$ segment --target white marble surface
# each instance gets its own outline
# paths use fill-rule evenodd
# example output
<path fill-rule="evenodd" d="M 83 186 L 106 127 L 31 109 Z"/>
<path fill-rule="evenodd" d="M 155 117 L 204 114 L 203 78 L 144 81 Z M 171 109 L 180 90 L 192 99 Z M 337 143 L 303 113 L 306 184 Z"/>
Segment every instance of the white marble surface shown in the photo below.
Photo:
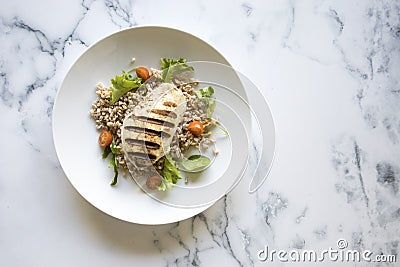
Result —
<path fill-rule="evenodd" d="M 273 249 L 309 249 L 320 250 L 335 246 L 339 238 L 347 239 L 350 248 L 361 250 L 368 249 L 377 254 L 399 254 L 400 246 L 400 10 L 400 1 L 211 1 L 207 0 L 185 1 L 49 1 L 1 1 L 0 18 L 0 108 L 2 132 L 0 143 L 3 152 L 0 161 L 0 236 L 1 266 L 265 266 L 269 264 L 257 260 L 257 252 L 266 245 Z M 52 107 L 56 92 L 70 65 L 87 47 L 98 39 L 118 29 L 143 24 L 165 25 L 188 31 L 209 42 L 222 52 L 234 66 L 247 75 L 260 87 L 268 100 L 275 117 L 277 140 L 276 159 L 268 180 L 255 195 L 246 195 L 244 188 L 238 188 L 202 214 L 178 223 L 160 226 L 143 226 L 120 221 L 100 212 L 85 201 L 69 183 L 59 164 L 53 146 L 51 125 Z M 396 264 L 352 263 L 348 266 L 396 266 Z M 269 266 L 281 266 L 278 261 Z M 294 266 L 307 266 L 304 262 Z"/>

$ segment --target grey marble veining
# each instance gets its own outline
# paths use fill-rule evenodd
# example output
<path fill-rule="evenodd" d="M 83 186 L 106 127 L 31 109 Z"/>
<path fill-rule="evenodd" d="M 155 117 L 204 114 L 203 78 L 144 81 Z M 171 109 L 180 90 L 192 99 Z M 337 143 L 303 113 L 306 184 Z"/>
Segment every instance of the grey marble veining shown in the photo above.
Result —
<path fill-rule="evenodd" d="M 0 143 L 3 153 L 0 162 L 0 223 L 2 262 L 8 266 L 118 266 L 268 266 L 257 258 L 257 252 L 267 245 L 272 249 L 319 250 L 335 247 L 338 239 L 346 239 L 351 249 L 360 250 L 368 249 L 375 253 L 399 255 L 400 231 L 400 1 L 207 1 L 75 1 L 2 1 L 0 13 L 0 110 L 3 133 Z M 84 50 L 100 38 L 118 29 L 143 24 L 159 24 L 186 30 L 209 42 L 222 52 L 235 67 L 252 79 L 266 97 L 275 117 L 277 140 L 276 160 L 267 181 L 256 194 L 248 195 L 247 188 L 238 187 L 203 213 L 181 222 L 159 226 L 143 226 L 121 222 L 98 211 L 79 196 L 69 183 L 58 162 L 52 142 L 51 117 L 56 92 L 69 67 Z M 396 266 L 398 263 L 352 263 L 347 266 Z M 279 261 L 270 266 L 283 266 Z"/>

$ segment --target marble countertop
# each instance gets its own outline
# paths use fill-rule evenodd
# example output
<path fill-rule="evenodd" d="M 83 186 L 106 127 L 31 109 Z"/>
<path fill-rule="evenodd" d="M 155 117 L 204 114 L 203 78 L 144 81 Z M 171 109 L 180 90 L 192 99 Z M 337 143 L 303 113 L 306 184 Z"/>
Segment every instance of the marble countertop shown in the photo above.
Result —
<path fill-rule="evenodd" d="M 3 151 L 0 161 L 0 246 L 2 266 L 142 266 L 264 266 L 282 266 L 282 261 L 261 261 L 259 252 L 267 246 L 271 250 L 322 250 L 337 246 L 340 239 L 346 240 L 349 249 L 360 251 L 369 250 L 375 254 L 400 255 L 400 5 L 399 1 L 226 1 L 130 1 L 120 0 L 26 1 L 2 1 L 0 13 L 0 115 L 3 132 L 0 142 Z M 269 102 L 275 119 L 277 140 L 275 161 L 268 179 L 256 194 L 244 196 L 242 188 L 237 188 L 204 212 L 181 222 L 158 226 L 147 226 L 128 223 L 108 216 L 87 203 L 70 184 L 59 163 L 53 145 L 51 124 L 53 103 L 58 88 L 69 67 L 84 50 L 98 39 L 119 29 L 144 24 L 164 25 L 187 31 L 207 41 L 223 53 L 232 64 L 259 86 Z M 395 266 L 395 263 L 333 262 L 326 260 L 321 265 L 330 263 L 340 266 Z M 294 266 L 308 266 L 304 261 Z"/>

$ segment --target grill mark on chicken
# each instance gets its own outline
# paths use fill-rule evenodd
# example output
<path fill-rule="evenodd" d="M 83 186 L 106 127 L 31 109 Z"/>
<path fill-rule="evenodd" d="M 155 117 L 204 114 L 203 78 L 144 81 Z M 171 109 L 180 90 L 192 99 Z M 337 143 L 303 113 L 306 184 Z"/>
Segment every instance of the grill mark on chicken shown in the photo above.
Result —
<path fill-rule="evenodd" d="M 125 126 L 125 129 L 129 131 L 132 131 L 138 133 L 145 133 L 151 136 L 156 136 L 168 138 L 170 137 L 170 134 L 162 131 L 158 131 L 150 129 L 133 126 Z"/>
<path fill-rule="evenodd" d="M 173 107 L 177 107 L 177 104 L 173 102 L 169 101 L 166 101 L 162 103 L 164 106 Z"/>
<path fill-rule="evenodd" d="M 179 124 L 182 120 L 187 107 L 183 93 L 172 84 L 162 83 L 156 87 L 134 108 L 132 113 L 125 118 L 122 130 L 122 145 L 125 155 L 129 162 L 133 163 L 135 166 L 152 164 L 166 154 L 163 148 L 168 149 Z"/>
<path fill-rule="evenodd" d="M 144 146 L 148 149 L 159 149 L 160 147 L 160 145 L 156 143 L 148 141 L 141 140 L 129 138 L 126 138 L 125 141 L 129 144 L 131 145 Z"/>
<path fill-rule="evenodd" d="M 152 154 L 137 152 L 129 152 L 131 151 L 127 152 L 128 156 L 131 156 L 137 158 L 146 160 L 148 159 L 152 160 L 156 159 L 156 156 Z"/>
<path fill-rule="evenodd" d="M 146 122 L 152 123 L 155 124 L 160 125 L 171 128 L 173 128 L 176 126 L 173 123 L 157 119 L 153 118 L 149 118 L 145 116 L 135 116 L 134 118 L 141 121 Z"/>
<path fill-rule="evenodd" d="M 175 119 L 177 118 L 177 114 L 172 111 L 157 109 L 151 109 L 151 112 L 156 114 L 161 115 Z"/>

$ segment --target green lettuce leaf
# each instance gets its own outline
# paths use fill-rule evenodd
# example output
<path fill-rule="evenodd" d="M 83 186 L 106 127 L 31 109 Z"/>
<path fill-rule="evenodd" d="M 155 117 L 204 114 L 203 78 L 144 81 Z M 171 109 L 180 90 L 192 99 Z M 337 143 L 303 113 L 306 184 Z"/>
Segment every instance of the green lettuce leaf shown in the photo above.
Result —
<path fill-rule="evenodd" d="M 214 88 L 210 86 L 209 87 L 205 87 L 200 89 L 197 91 L 196 92 L 196 96 L 197 94 L 198 98 L 203 98 L 203 97 L 207 98 L 211 97 L 214 93 Z"/>
<path fill-rule="evenodd" d="M 200 89 L 197 91 L 196 92 L 197 97 L 203 101 L 206 102 L 207 106 L 206 117 L 211 119 L 214 112 L 216 104 L 216 103 L 215 99 L 211 97 L 214 93 L 214 88 L 210 86 L 209 87 L 205 87 Z"/>
<path fill-rule="evenodd" d="M 114 139 L 110 145 L 110 149 L 113 154 L 119 154 L 121 149 L 121 148 L 116 146 L 114 141 Z"/>
<path fill-rule="evenodd" d="M 187 63 L 186 62 L 186 59 L 182 58 L 180 58 L 176 60 L 171 58 L 172 59 L 165 58 L 161 58 L 160 60 L 162 65 L 161 66 L 161 70 L 167 69 L 168 68 L 174 65 L 183 64 Z"/>
<path fill-rule="evenodd" d="M 104 159 L 108 157 L 111 152 L 112 156 L 112 157 L 109 162 L 109 167 L 113 167 L 114 172 L 114 176 L 113 179 L 110 184 L 111 186 L 115 186 L 117 184 L 118 178 L 118 165 L 116 157 L 120 152 L 121 148 L 118 148 L 113 141 L 109 146 L 105 147 L 103 152 L 102 157 Z"/>
<path fill-rule="evenodd" d="M 110 153 L 111 153 L 111 149 L 110 146 L 106 146 L 104 149 L 102 156 L 102 160 L 103 159 L 107 158 Z"/>
<path fill-rule="evenodd" d="M 172 81 L 172 79 L 176 77 L 178 75 L 185 72 L 193 72 L 194 68 L 193 67 L 186 64 L 186 59 L 182 58 L 181 58 L 177 60 L 173 59 L 161 58 L 161 68 L 162 72 L 161 77 L 163 81 L 167 83 Z"/>
<path fill-rule="evenodd" d="M 158 188 L 158 190 L 164 191 L 168 189 L 170 189 L 177 183 L 179 179 L 183 179 L 182 178 L 178 169 L 175 165 L 175 161 L 168 155 L 166 155 L 162 172 L 162 176 L 163 178 L 162 183 Z"/>
<path fill-rule="evenodd" d="M 142 80 L 141 79 L 137 77 L 133 78 L 133 76 L 128 73 L 124 71 L 122 71 L 122 75 L 116 75 L 116 77 L 111 79 L 111 82 L 113 86 L 110 88 L 112 92 L 111 97 L 109 102 L 112 106 L 116 101 L 117 103 L 118 99 L 131 90 L 139 88 L 142 84 Z"/>
<path fill-rule="evenodd" d="M 206 116 L 208 118 L 212 118 L 212 116 L 214 112 L 216 104 L 216 102 L 214 98 L 209 98 L 207 107 Z"/>

